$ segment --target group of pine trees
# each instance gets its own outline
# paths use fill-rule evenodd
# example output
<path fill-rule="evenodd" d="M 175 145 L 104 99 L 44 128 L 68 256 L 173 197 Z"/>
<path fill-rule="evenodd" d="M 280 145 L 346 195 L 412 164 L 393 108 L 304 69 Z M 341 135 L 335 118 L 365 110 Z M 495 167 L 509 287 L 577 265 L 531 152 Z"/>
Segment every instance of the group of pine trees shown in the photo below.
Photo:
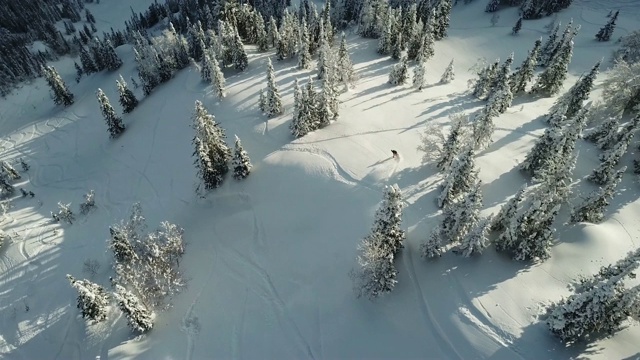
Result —
<path fill-rule="evenodd" d="M 178 268 L 184 250 L 183 229 L 176 225 L 168 222 L 162 222 L 159 229 L 146 234 L 146 224 L 140 204 L 136 203 L 132 208 L 130 218 L 110 228 L 111 237 L 109 247 L 113 254 L 113 267 L 115 274 L 111 279 L 111 285 L 115 290 L 111 293 L 100 285 L 86 279 L 78 280 L 69 274 L 67 277 L 71 284 L 78 292 L 77 305 L 81 312 L 82 317 L 98 322 L 106 319 L 113 299 L 126 318 L 131 329 L 138 332 L 146 332 L 154 328 L 154 311 L 167 309 L 168 299 L 185 287 L 185 283 Z"/>
<path fill-rule="evenodd" d="M 519 6 L 521 15 L 523 19 L 537 19 L 551 15 L 569 7 L 573 0 L 489 0 L 484 10 L 487 12 L 494 12 L 504 7 L 515 6 Z"/>
<path fill-rule="evenodd" d="M 233 154 L 225 141 L 226 136 L 223 128 L 215 121 L 215 117 L 209 113 L 200 101 L 195 101 L 195 111 L 193 117 L 193 126 L 195 133 L 193 140 L 195 163 L 198 177 L 201 182 L 197 190 L 201 193 L 220 187 L 224 180 L 225 176 L 229 170 L 229 162 L 232 161 L 233 171 L 233 177 L 238 180 L 244 179 L 250 174 L 252 166 L 248 154 L 244 149 L 239 138 L 235 136 L 235 148 Z"/>

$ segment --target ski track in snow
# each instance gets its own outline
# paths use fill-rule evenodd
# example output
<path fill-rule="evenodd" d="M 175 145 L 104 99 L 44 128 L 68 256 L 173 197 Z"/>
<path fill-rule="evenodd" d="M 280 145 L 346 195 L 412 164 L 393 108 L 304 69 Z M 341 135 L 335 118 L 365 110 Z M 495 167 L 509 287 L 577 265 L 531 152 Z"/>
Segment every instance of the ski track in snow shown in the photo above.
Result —
<path fill-rule="evenodd" d="M 242 268 L 252 271 L 261 281 L 257 285 L 261 291 L 259 294 L 267 303 L 271 305 L 277 317 L 277 321 L 280 323 L 280 327 L 285 334 L 287 334 L 287 338 L 295 339 L 298 346 L 308 359 L 315 359 L 309 343 L 302 333 L 300 329 L 295 321 L 287 310 L 286 305 L 273 283 L 269 274 L 257 261 L 241 253 L 237 249 L 232 249 L 230 256 L 247 267 Z M 233 269 L 243 280 L 253 279 L 254 277 L 249 278 L 242 274 L 241 270 Z"/>
<path fill-rule="evenodd" d="M 457 351 L 456 347 L 436 319 L 430 307 L 427 299 L 424 295 L 418 280 L 413 261 L 413 257 L 410 251 L 406 251 L 410 248 L 407 243 L 404 253 L 402 255 L 403 263 L 408 275 L 412 282 L 417 299 L 416 300 L 424 321 L 427 328 L 430 328 L 432 333 L 439 341 L 439 343 L 444 345 L 447 349 L 447 351 L 443 353 L 454 355 L 458 359 L 462 360 L 465 358 Z"/>
<path fill-rule="evenodd" d="M 380 188 L 374 188 L 375 184 L 370 184 L 358 179 L 349 171 L 343 168 L 335 158 L 335 157 L 325 150 L 315 146 L 290 144 L 282 147 L 281 150 L 286 151 L 295 151 L 313 154 L 322 158 L 328 162 L 331 166 L 330 172 L 328 175 L 335 180 L 344 184 L 351 186 L 360 186 L 376 192 L 380 192 Z M 378 185 L 381 187 L 384 185 Z M 394 168 L 393 172 L 395 172 Z"/>

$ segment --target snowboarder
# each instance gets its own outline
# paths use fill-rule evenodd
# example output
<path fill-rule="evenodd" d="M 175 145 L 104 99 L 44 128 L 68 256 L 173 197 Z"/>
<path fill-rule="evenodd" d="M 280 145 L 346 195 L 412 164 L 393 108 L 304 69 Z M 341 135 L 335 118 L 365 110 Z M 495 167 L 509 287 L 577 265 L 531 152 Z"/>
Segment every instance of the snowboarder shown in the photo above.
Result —
<path fill-rule="evenodd" d="M 392 156 L 394 159 L 398 159 L 399 157 L 399 155 L 397 151 L 395 150 L 391 150 L 392 154 Z"/>

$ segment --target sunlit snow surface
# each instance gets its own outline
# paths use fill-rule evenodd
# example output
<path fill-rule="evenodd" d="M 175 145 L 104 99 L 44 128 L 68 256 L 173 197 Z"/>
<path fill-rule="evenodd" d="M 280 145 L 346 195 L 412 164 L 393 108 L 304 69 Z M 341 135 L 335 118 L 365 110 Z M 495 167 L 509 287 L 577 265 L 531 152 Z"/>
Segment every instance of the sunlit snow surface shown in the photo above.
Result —
<path fill-rule="evenodd" d="M 435 203 L 440 177 L 432 167 L 421 165 L 417 148 L 425 124 L 437 123 L 447 130 L 450 112 L 473 112 L 485 105 L 467 94 L 468 69 L 481 57 L 505 59 L 513 50 L 517 67 L 537 38 L 544 36 L 549 18 L 525 22 L 519 36 L 509 35 L 517 19 L 517 8 L 500 11 L 498 24 L 492 28 L 483 0 L 454 6 L 448 38 L 436 44 L 436 55 L 428 64 L 429 87 L 422 92 L 386 84 L 392 60 L 376 54 L 377 43 L 348 33 L 349 50 L 360 78 L 357 87 L 342 95 L 340 119 L 326 128 L 293 141 L 288 128 L 291 117 L 293 80 L 304 82 L 314 71 L 298 71 L 295 60 L 273 63 L 287 113 L 269 121 L 257 110 L 258 90 L 264 83 L 267 56 L 249 46 L 250 66 L 244 74 L 226 69 L 228 97 L 219 103 L 193 67 L 181 71 L 168 83 L 158 88 L 131 114 L 123 116 L 128 130 L 117 140 L 110 140 L 95 98 L 95 90 L 102 87 L 119 113 L 115 80 L 120 72 L 128 80 L 136 73 L 130 45 L 117 48 L 126 64 L 117 72 L 95 74 L 75 84 L 72 58 L 54 64 L 77 98 L 69 108 L 54 107 L 43 79 L 32 82 L 0 102 L 0 148 L 3 161 L 21 157 L 32 166 L 16 186 L 35 191 L 35 198 L 15 198 L 13 209 L 2 219 L 2 229 L 15 237 L 0 250 L 0 357 L 11 359 L 195 359 L 223 358 L 254 359 L 418 358 L 449 359 L 565 359 L 572 357 L 615 359 L 639 357 L 640 326 L 635 325 L 595 344 L 565 348 L 538 319 L 547 304 L 569 294 L 567 284 L 579 275 L 591 273 L 639 246 L 640 185 L 629 172 L 601 225 L 564 226 L 567 212 L 562 211 L 551 259 L 539 265 L 515 262 L 489 248 L 482 256 L 466 259 L 450 253 L 435 261 L 423 261 L 418 249 L 440 217 Z M 151 229 L 164 219 L 184 226 L 188 245 L 181 265 L 189 287 L 173 300 L 173 309 L 159 314 L 154 329 L 145 336 L 133 336 L 116 308 L 104 324 L 86 326 L 75 306 L 76 293 L 65 278 L 66 273 L 83 279 L 83 262 L 94 258 L 102 265 L 92 280 L 108 286 L 111 259 L 106 247 L 108 226 L 124 218 L 135 201 L 140 201 Z M 374 302 L 355 298 L 348 273 L 356 264 L 357 244 L 369 230 L 385 185 L 395 183 L 402 189 L 406 203 L 402 225 L 409 231 L 406 245 L 397 260 L 398 282 L 394 292 Z M 545 126 L 538 118 L 554 101 L 524 96 L 497 119 L 493 144 L 476 156 L 483 184 L 484 214 L 495 212 L 526 180 L 515 168 Z M 237 133 L 254 164 L 253 173 L 242 183 L 230 178 L 204 200 L 195 196 L 191 119 L 195 100 L 201 100 L 232 139 Z M 592 40 L 611 9 L 622 9 L 614 39 L 635 29 L 640 22 L 640 4 L 633 1 L 575 0 L 571 8 L 559 14 L 559 21 L 581 24 L 565 89 L 602 57 L 608 60 L 615 45 Z M 50 215 L 59 200 L 76 208 L 90 188 L 95 190 L 97 210 L 70 226 L 50 223 Z M 99 28 L 121 27 L 130 13 L 128 1 L 113 0 L 87 5 L 95 15 Z M 576 176 L 581 180 L 597 164 L 598 149 L 582 141 Z M 456 79 L 448 85 L 435 84 L 451 58 L 455 58 Z M 136 12 L 145 8 L 151 1 L 133 1 Z M 586 192 L 593 188 L 581 181 L 576 190 Z M 391 148 L 399 151 L 401 160 L 391 159 Z M 598 96 L 602 73 L 592 97 Z"/>

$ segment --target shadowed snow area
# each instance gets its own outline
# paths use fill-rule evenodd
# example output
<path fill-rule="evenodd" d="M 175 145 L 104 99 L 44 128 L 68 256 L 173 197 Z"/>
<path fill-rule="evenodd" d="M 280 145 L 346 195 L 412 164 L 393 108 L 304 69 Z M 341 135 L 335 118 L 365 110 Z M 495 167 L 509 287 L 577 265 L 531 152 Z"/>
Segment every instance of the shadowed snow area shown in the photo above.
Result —
<path fill-rule="evenodd" d="M 562 225 L 569 215 L 563 210 L 557 225 L 558 243 L 553 246 L 551 258 L 540 264 L 516 262 L 490 248 L 480 256 L 467 259 L 449 252 L 435 262 L 421 259 L 419 247 L 439 220 L 436 198 L 441 177 L 433 167 L 421 164 L 420 135 L 428 123 L 449 125 L 448 115 L 459 110 L 470 114 L 485 105 L 467 92 L 468 69 L 481 57 L 505 59 L 515 51 L 514 69 L 520 64 L 537 38 L 544 36 L 549 18 L 524 22 L 519 36 L 509 35 L 517 17 L 517 8 L 502 10 L 497 25 L 492 27 L 483 1 L 454 6 L 448 38 L 436 43 L 436 56 L 428 62 L 428 87 L 423 91 L 386 84 L 393 60 L 376 54 L 377 42 L 348 33 L 349 51 L 360 79 L 355 88 L 341 95 L 340 118 L 329 126 L 294 140 L 289 131 L 295 78 L 304 84 L 315 70 L 298 71 L 295 60 L 273 61 L 287 113 L 271 120 L 258 113 L 258 90 L 264 86 L 267 56 L 248 45 L 249 66 L 245 73 L 226 68 L 227 97 L 219 102 L 193 65 L 177 73 L 171 81 L 155 89 L 132 113 L 122 116 L 127 129 L 118 139 L 110 140 L 95 97 L 97 87 L 103 89 L 120 115 L 115 82 L 120 73 L 127 81 L 137 73 L 130 44 L 117 49 L 125 64 L 117 71 L 92 74 L 76 85 L 72 59 L 65 58 L 54 64 L 75 95 L 76 103 L 68 108 L 54 107 L 43 79 L 38 79 L 0 100 L 0 152 L 3 160 L 22 158 L 32 167 L 15 186 L 34 191 L 35 197 L 18 198 L 0 225 L 14 240 L 0 249 L 0 357 L 10 359 L 208 359 L 213 358 L 258 359 L 416 358 L 429 359 L 566 359 L 571 357 L 617 359 L 638 356 L 640 329 L 636 324 L 596 343 L 566 348 L 539 319 L 546 305 L 570 294 L 567 285 L 581 275 L 591 274 L 640 245 L 640 186 L 632 173 L 626 174 L 602 224 Z M 133 336 L 119 310 L 112 308 L 105 323 L 86 326 L 76 307 L 76 295 L 64 275 L 88 278 L 108 288 L 112 257 L 107 248 L 109 226 L 127 217 L 132 203 L 140 201 L 151 230 L 164 220 L 183 226 L 188 247 L 180 265 L 189 287 L 174 298 L 171 310 L 159 313 L 153 331 L 138 337 Z M 477 156 L 484 199 L 483 214 L 495 213 L 526 181 L 516 167 L 546 126 L 537 118 L 548 110 L 555 98 L 536 99 L 524 94 L 497 120 L 493 143 Z M 393 292 L 373 302 L 355 297 L 349 273 L 356 265 L 357 245 L 369 231 L 385 185 L 398 183 L 405 201 L 403 224 L 409 235 L 397 261 L 398 283 Z M 254 166 L 250 177 L 240 182 L 229 177 L 203 200 L 195 195 L 191 117 L 196 99 L 202 102 L 226 131 L 229 145 L 237 133 Z M 575 0 L 570 8 L 559 13 L 559 21 L 581 24 L 565 89 L 604 56 L 607 69 L 614 42 L 600 43 L 592 40 L 610 9 L 621 9 L 614 39 L 638 28 L 640 4 L 636 1 Z M 101 29 L 121 26 L 132 2 L 138 12 L 152 2 L 113 0 L 89 5 Z M 77 207 L 89 190 L 94 188 L 97 210 L 69 226 L 50 222 L 59 201 Z M 599 150 L 580 139 L 576 180 L 587 176 L 595 166 Z M 451 58 L 455 59 L 456 79 L 448 85 L 436 84 Z M 86 259 L 96 259 L 101 265 L 93 277 L 82 271 Z M 602 72 L 592 95 L 597 97 L 606 70 Z M 399 151 L 400 159 L 391 158 L 391 148 Z M 592 185 L 581 183 L 579 190 L 588 191 Z"/>

